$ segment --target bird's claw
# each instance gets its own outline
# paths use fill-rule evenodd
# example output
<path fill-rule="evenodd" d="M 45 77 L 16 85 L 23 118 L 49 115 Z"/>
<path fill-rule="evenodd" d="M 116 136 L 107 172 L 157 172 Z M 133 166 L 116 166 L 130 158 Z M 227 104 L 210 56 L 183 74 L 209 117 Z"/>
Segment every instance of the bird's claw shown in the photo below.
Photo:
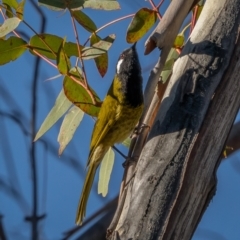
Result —
<path fill-rule="evenodd" d="M 150 126 L 146 124 L 142 123 L 143 124 L 139 127 L 135 127 L 133 132 L 130 137 L 131 138 L 135 135 L 139 135 L 143 128 L 149 128 L 150 130 Z"/>

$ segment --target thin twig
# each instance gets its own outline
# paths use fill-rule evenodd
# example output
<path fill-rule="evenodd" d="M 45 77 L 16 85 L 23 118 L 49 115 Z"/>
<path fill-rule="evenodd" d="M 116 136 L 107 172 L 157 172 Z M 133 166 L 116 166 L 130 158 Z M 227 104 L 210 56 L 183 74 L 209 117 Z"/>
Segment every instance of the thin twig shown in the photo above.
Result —
<path fill-rule="evenodd" d="M 107 27 L 115 23 L 126 19 L 134 16 L 136 14 L 131 14 L 123 17 L 121 17 L 110 22 L 104 25 L 96 30 L 95 33 L 97 33 Z M 90 39 L 92 37 L 90 36 L 85 42 L 83 45 L 83 46 L 87 46 L 86 45 Z"/>
<path fill-rule="evenodd" d="M 57 65 L 52 62 L 42 55 L 35 50 L 33 49 L 31 50 L 38 56 L 49 64 L 57 69 L 58 69 Z M 29 49 L 31 49 L 31 46 L 28 46 Z"/>
<path fill-rule="evenodd" d="M 196 5 L 193 12 L 192 17 L 192 18 L 191 24 L 190 33 L 192 32 L 195 26 L 197 18 L 196 20 L 197 16 L 197 14 L 199 7 L 200 6 Z"/>
<path fill-rule="evenodd" d="M 149 2 L 151 5 L 154 11 L 156 11 L 159 21 L 160 19 L 161 21 L 162 17 L 159 11 L 159 7 L 160 7 L 163 1 L 162 0 L 158 6 L 154 5 L 156 4 L 152 1 L 154 0 L 149 0 Z"/>
<path fill-rule="evenodd" d="M 72 12 L 70 11 L 72 23 L 73 24 L 73 28 L 75 36 L 77 43 L 79 59 L 80 61 L 82 70 L 83 78 L 85 86 L 84 88 L 85 88 L 89 95 L 94 105 L 96 104 L 96 100 L 94 96 L 93 97 L 93 93 L 90 90 L 87 79 L 87 77 L 85 69 L 84 62 L 82 58 L 82 54 L 80 48 L 80 43 L 78 34 L 75 21 L 73 15 L 72 17 Z M 77 71 L 79 70 L 76 67 Z M 80 76 L 80 73 L 79 74 Z"/>
<path fill-rule="evenodd" d="M 117 152 L 125 159 L 127 159 L 127 155 L 126 157 L 117 147 L 113 146 L 111 147 Z"/>
<path fill-rule="evenodd" d="M 82 54 L 80 48 L 80 43 L 77 30 L 75 21 L 73 15 L 72 17 L 72 13 L 70 10 L 72 24 L 73 26 L 74 34 L 77 42 L 78 56 L 79 54 L 78 58 L 80 61 L 83 73 L 84 81 L 87 88 L 88 86 L 87 79 L 85 69 L 84 62 L 82 58 Z M 78 64 L 77 62 L 76 65 Z"/>
<path fill-rule="evenodd" d="M 161 0 L 159 4 L 157 5 L 157 9 L 159 9 L 163 3 L 164 1 L 165 0 Z"/>
<path fill-rule="evenodd" d="M 33 71 L 32 91 L 32 95 L 31 112 L 32 116 L 31 117 L 31 145 L 29 155 L 30 153 L 30 162 L 32 174 L 32 197 L 33 205 L 32 214 L 33 215 L 28 218 L 25 219 L 30 221 L 32 226 L 32 240 L 35 240 L 39 238 L 38 229 L 38 225 L 40 220 L 44 218 L 45 216 L 44 214 L 41 216 L 38 215 L 38 199 L 39 201 L 38 192 L 38 183 L 36 157 L 36 145 L 32 143 L 35 137 L 36 130 L 37 108 L 37 82 L 39 74 L 39 68 L 40 58 L 37 58 L 35 62 L 34 73 Z M 41 24 L 41 32 L 44 32 L 46 21 L 46 19 L 41 9 L 37 7 L 36 3 L 34 1 L 30 1 L 35 9 L 39 14 L 42 19 Z M 23 20 L 24 23 L 35 33 L 40 37 L 38 33 L 27 23 Z M 44 43 L 50 50 L 54 55 L 56 55 L 48 45 L 42 40 Z"/>
<path fill-rule="evenodd" d="M 135 14 L 130 14 L 126 16 L 116 19 L 104 25 L 98 29 L 97 28 L 96 33 L 109 26 L 115 23 L 123 20 L 134 16 L 136 14 L 134 13 Z"/>
<path fill-rule="evenodd" d="M 84 227 L 90 223 L 94 220 L 99 216 L 106 212 L 110 211 L 108 210 L 110 209 L 117 205 L 117 202 L 118 196 L 117 196 L 108 203 L 104 206 L 98 210 L 85 220 L 81 226 L 77 226 L 63 233 L 66 236 L 62 239 L 64 240 L 68 240 L 71 236 Z"/>
<path fill-rule="evenodd" d="M 3 240 L 7 240 L 6 234 L 5 233 L 5 229 L 3 225 L 2 220 L 3 216 L 1 214 L 0 217 L 0 239 Z"/>
<path fill-rule="evenodd" d="M 86 90 L 91 97 L 90 93 L 91 94 L 93 93 L 88 89 L 86 89 L 84 84 L 73 76 L 72 75 L 68 75 L 67 73 L 66 77 L 67 76 L 71 79 L 76 83 L 80 85 Z M 58 69 L 57 65 L 52 62 L 42 55 L 35 50 L 32 50 L 33 52 L 48 63 L 55 68 Z M 96 105 L 96 103 L 94 104 L 93 102 L 93 105 Z M 87 102 L 86 104 L 88 104 Z"/>

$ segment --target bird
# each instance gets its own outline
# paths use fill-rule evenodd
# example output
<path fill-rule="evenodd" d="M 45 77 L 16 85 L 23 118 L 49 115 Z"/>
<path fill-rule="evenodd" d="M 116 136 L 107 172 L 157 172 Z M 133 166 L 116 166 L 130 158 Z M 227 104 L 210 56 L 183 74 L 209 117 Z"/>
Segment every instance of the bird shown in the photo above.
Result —
<path fill-rule="evenodd" d="M 120 143 L 128 137 L 133 131 L 141 116 L 143 111 L 144 101 L 142 87 L 142 81 L 141 68 L 136 48 L 136 42 L 131 47 L 125 50 L 120 55 L 116 67 L 116 72 L 114 78 L 100 109 L 92 134 L 90 146 L 90 150 L 87 165 L 88 169 L 79 202 L 76 217 L 76 224 L 81 226 L 85 216 L 87 204 L 96 171 L 104 156 L 109 149 L 111 147 L 116 143 Z"/>

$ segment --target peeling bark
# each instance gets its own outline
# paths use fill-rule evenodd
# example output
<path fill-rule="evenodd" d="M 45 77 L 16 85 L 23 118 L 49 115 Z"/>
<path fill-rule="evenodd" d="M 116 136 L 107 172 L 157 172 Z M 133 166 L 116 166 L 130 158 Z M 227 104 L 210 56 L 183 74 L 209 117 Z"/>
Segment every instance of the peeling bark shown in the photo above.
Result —
<path fill-rule="evenodd" d="M 157 116 L 137 165 L 135 177 L 128 185 L 128 192 L 121 216 L 112 239 L 142 239 L 146 240 L 163 239 L 190 239 L 201 217 L 214 193 L 216 185 L 215 172 L 218 166 L 223 147 L 240 105 L 239 61 L 240 53 L 240 45 L 237 39 L 240 20 L 240 0 L 224 0 L 214 1 L 208 0 L 192 35 L 174 66 L 174 70 L 163 99 Z"/>

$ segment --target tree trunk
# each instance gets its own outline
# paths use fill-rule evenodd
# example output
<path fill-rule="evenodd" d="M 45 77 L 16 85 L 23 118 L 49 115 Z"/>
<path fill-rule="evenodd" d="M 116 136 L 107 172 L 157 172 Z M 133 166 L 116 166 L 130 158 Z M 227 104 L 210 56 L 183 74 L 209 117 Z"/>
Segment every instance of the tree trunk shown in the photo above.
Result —
<path fill-rule="evenodd" d="M 127 195 L 120 218 L 112 238 L 117 239 L 147 240 L 154 239 L 185 239 L 190 239 L 216 189 L 216 171 L 225 142 L 240 105 L 239 59 L 240 55 L 240 43 L 238 30 L 240 19 L 240 0 L 207 0 L 200 18 L 188 42 L 174 66 L 173 73 L 164 96 L 157 116 L 137 165 L 135 175 L 128 184 Z"/>

